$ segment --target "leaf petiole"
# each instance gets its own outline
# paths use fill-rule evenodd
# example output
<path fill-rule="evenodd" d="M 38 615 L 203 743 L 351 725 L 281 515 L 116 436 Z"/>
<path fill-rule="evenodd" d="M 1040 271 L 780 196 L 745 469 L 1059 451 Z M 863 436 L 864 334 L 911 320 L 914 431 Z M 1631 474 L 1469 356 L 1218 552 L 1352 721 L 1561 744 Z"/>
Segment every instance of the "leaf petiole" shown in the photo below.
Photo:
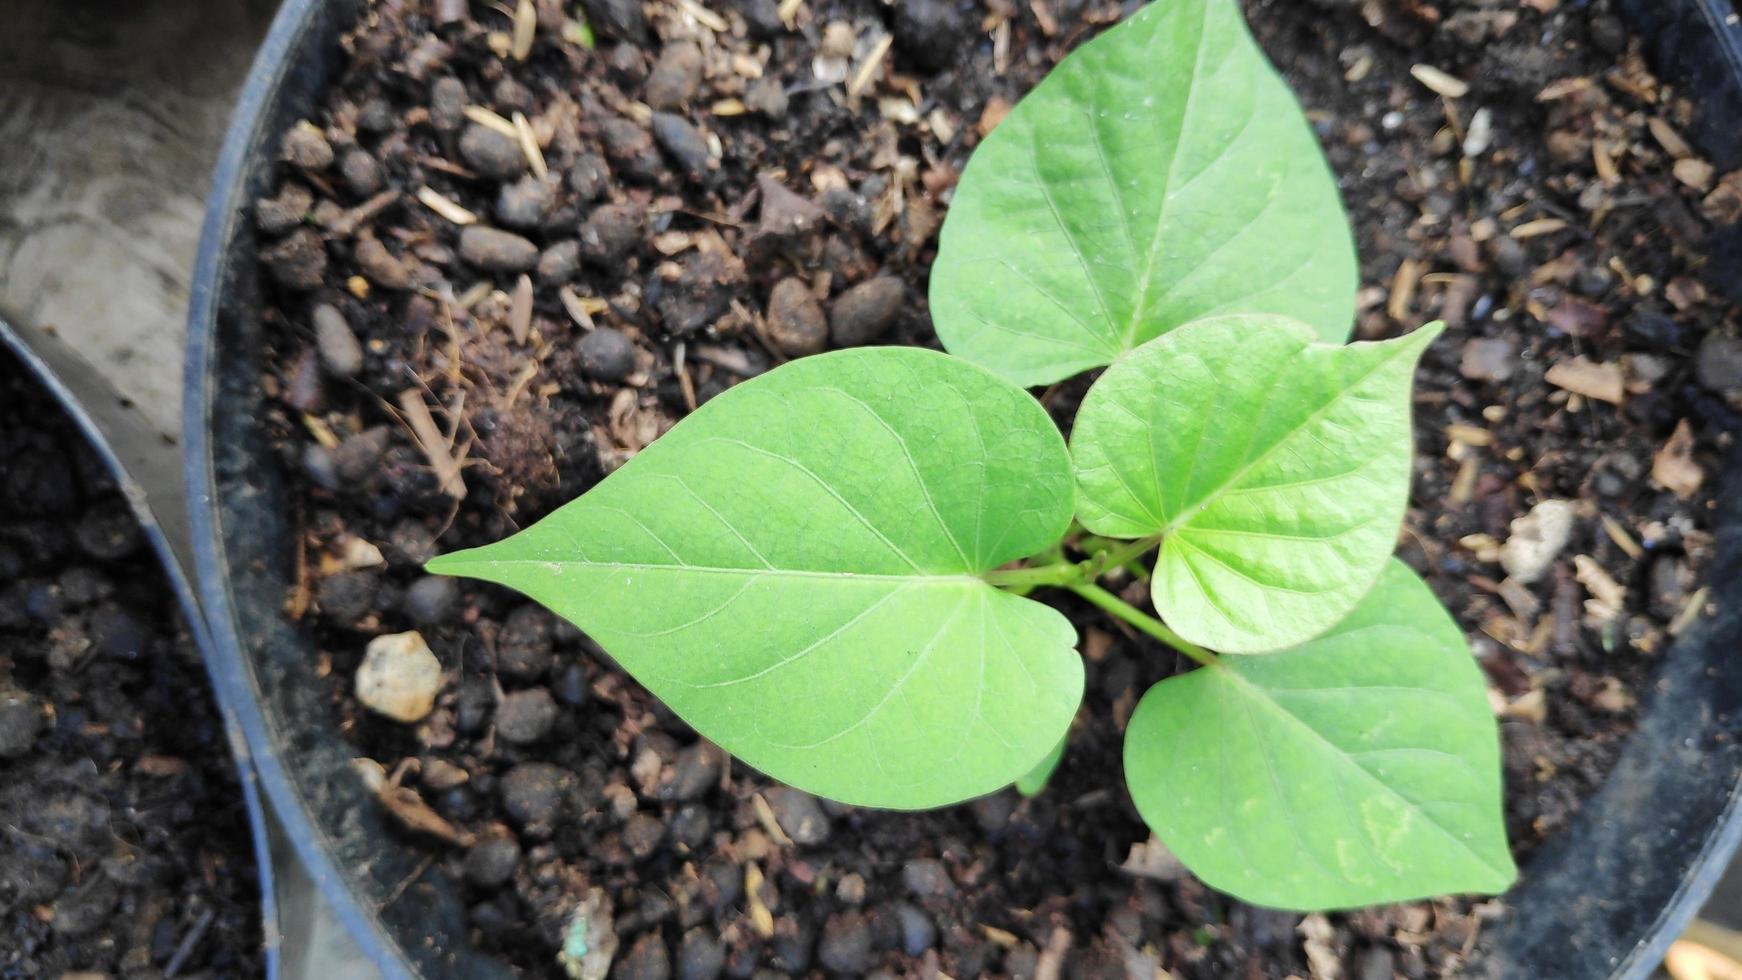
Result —
<path fill-rule="evenodd" d="M 1106 612 L 1128 623 L 1140 631 L 1160 640 L 1205 667 L 1217 666 L 1217 656 L 1210 651 L 1185 640 L 1158 619 L 1143 612 L 1107 590 L 1091 583 L 1078 583 L 1065 586 L 1071 591 Z"/>
<path fill-rule="evenodd" d="M 1079 583 L 1092 582 L 1113 569 L 1125 566 L 1157 546 L 1161 538 L 1157 535 L 1118 544 L 1079 562 L 1063 561 L 1059 550 L 1044 553 L 1041 557 L 1054 559 L 1050 563 L 1027 567 L 995 570 L 985 573 L 984 578 L 990 585 L 1011 590 L 1045 587 L 1069 588 Z"/>

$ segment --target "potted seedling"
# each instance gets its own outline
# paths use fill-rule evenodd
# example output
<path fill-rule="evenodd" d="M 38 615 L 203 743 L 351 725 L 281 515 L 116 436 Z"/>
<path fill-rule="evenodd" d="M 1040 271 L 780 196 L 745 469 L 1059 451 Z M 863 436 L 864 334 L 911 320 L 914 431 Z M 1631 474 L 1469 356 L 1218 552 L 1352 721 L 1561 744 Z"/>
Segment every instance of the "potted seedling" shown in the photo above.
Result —
<path fill-rule="evenodd" d="M 1131 716 L 1124 750 L 1127 786 L 1149 826 L 1201 878 L 1248 901 L 1297 909 L 1341 908 L 1461 891 L 1500 892 L 1514 877 L 1501 820 L 1498 735 L 1482 679 L 1455 626 L 1414 573 L 1390 558 L 1410 487 L 1410 377 L 1437 324 L 1391 342 L 1340 345 L 1352 321 L 1353 249 L 1333 184 L 1284 83 L 1266 68 L 1231 3 L 1180 0 L 1147 6 L 1068 57 L 982 144 L 961 180 L 931 280 L 934 316 L 949 355 L 907 348 L 865 348 L 797 360 L 718 396 L 580 498 L 507 541 L 433 560 L 430 570 L 487 579 L 523 591 L 584 630 L 702 734 L 769 775 L 848 804 L 914 809 L 958 803 L 1017 781 L 1054 757 L 1079 707 L 1084 679 L 1071 623 L 1030 590 L 1063 588 L 1195 661 L 1198 669 L 1156 684 Z M 1021 389 L 1106 366 L 1076 414 L 1069 448 L 1040 404 Z M 1158 619 L 1097 583 L 1154 552 L 1142 567 Z"/>
<path fill-rule="evenodd" d="M 1633 602 L 1601 568 L 1625 551 L 1644 577 L 1666 528 L 1725 526 L 1680 495 L 1559 506 L 1581 542 L 1502 583 L 1493 556 L 1516 505 L 1584 492 L 1555 472 L 1508 475 L 1577 422 L 1632 454 L 1666 408 L 1613 408 L 1642 389 L 1572 289 L 1637 289 L 1639 252 L 1589 271 L 1546 247 L 1578 231 L 1515 188 L 1575 190 L 1519 161 L 1530 132 L 1437 67 L 1411 13 L 1325 21 L 1256 3 L 1250 22 L 1317 110 L 1305 114 L 1230 0 L 1161 0 L 1146 6 L 1043 4 L 964 20 L 968 4 L 634 5 L 379 8 L 356 25 L 330 5 L 286 16 L 285 44 L 319 69 L 265 77 L 214 232 L 214 294 L 197 309 L 190 433 L 215 619 L 259 675 L 264 724 L 299 737 L 264 781 L 319 833 L 301 838 L 356 928 L 390 968 L 436 975 L 690 971 L 936 969 L 961 976 L 1152 964 L 1186 976 L 1315 969 L 1339 957 L 1368 973 L 1626 971 L 1689 892 L 1668 840 L 1699 841 L 1711 865 L 1736 762 L 1716 740 L 1738 692 L 1706 656 L 1735 624 L 1691 614 L 1659 671 L 1639 665 L 1668 646 L 1633 619 L 1584 639 L 1574 587 L 1593 589 L 1590 617 Z M 376 664 L 357 656 L 390 640 L 417 652 L 421 700 L 401 718 L 375 707 Z M 1459 18 L 1447 31 L 1539 31 L 1601 17 L 1582 11 Z M 1585 332 L 1519 359 L 1510 306 Z M 383 543 L 386 571 L 329 573 L 357 537 Z M 1650 825 L 1629 801 L 1672 791 L 1691 805 Z M 1571 80 L 1518 103 L 1532 113 L 1592 90 Z M 1443 263 L 1416 262 L 1404 242 L 1454 240 Z M 1608 480 L 1612 464 L 1579 446 L 1571 460 Z M 986 87 L 1006 71 L 1023 81 L 1005 104 Z M 1710 460 L 1683 445 L 1673 479 Z M 1376 29 L 1423 64 L 1362 40 Z M 1499 594 L 1533 630 L 1497 620 Z M 1361 270 L 1362 252 L 1412 258 Z M 1624 922 L 1598 941 L 1579 923 Z"/>

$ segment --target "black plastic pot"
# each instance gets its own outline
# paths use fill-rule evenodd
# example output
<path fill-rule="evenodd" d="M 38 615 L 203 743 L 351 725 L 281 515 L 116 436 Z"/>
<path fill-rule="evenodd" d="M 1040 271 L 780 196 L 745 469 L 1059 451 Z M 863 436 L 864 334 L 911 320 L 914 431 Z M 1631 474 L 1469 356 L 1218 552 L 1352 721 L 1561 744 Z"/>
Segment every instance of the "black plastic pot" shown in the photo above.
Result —
<path fill-rule="evenodd" d="M 250 758 L 250 747 L 242 732 L 229 692 L 237 689 L 235 683 L 226 683 L 218 676 L 235 664 L 234 657 L 215 657 L 212 639 L 197 606 L 178 543 L 187 542 L 187 519 L 173 447 L 163 445 L 136 410 L 130 410 L 91 366 L 51 336 L 18 328 L 0 317 L 0 351 L 10 352 L 53 398 L 78 429 L 121 490 L 155 556 L 214 685 L 249 822 L 260 893 L 266 980 L 277 980 L 280 974 L 276 895 L 265 814 Z"/>
<path fill-rule="evenodd" d="M 352 755 L 313 676 L 315 649 L 283 616 L 281 606 L 294 564 L 295 528 L 286 484 L 259 422 L 262 333 L 255 242 L 246 209 L 270 182 L 276 135 L 311 112 L 342 58 L 336 40 L 361 0 L 287 0 L 254 66 L 220 159 L 197 265 L 190 325 L 185 422 L 199 592 L 224 664 L 218 674 L 254 752 L 261 780 L 298 852 L 346 925 L 388 977 L 505 977 L 504 967 L 467 949 L 463 907 L 445 884 L 398 841 L 347 765 Z M 1666 656 L 1640 725 L 1614 772 L 1565 833 L 1534 857 L 1509 901 L 1510 916 L 1483 931 L 1477 970 L 1486 975 L 1525 978 L 1642 977 L 1650 970 L 1724 870 L 1742 829 L 1742 622 L 1742 457 L 1740 452 L 1722 475 L 1727 494 L 1711 576 L 1721 613 L 1685 634 Z M 1725 0 L 1634 0 L 1640 28 L 1675 48 L 1674 65 L 1702 58 L 1701 102 L 1713 121 L 1742 121 L 1742 32 Z"/>

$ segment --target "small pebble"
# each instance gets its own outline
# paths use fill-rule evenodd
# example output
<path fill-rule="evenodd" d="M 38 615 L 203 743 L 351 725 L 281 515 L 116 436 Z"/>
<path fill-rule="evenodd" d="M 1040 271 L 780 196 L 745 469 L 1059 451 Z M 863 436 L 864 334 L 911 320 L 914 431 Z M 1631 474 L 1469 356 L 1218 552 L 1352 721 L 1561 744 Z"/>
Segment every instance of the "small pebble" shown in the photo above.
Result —
<path fill-rule="evenodd" d="M 359 269 L 370 282 L 387 289 L 402 291 L 412 288 L 414 281 L 412 274 L 403 260 L 396 256 L 372 235 L 366 233 L 359 236 L 353 248 L 353 257 Z"/>
<path fill-rule="evenodd" d="M 333 163 L 335 155 L 333 148 L 319 129 L 306 121 L 299 123 L 284 135 L 281 156 L 286 162 L 306 170 L 319 171 L 326 169 Z"/>
<path fill-rule="evenodd" d="M 332 461 L 339 479 L 343 484 L 354 487 L 365 482 L 375 473 L 391 440 L 391 432 L 386 426 L 375 426 L 347 437 L 331 450 Z"/>
<path fill-rule="evenodd" d="M 497 670 L 504 676 L 521 681 L 534 681 L 544 677 L 553 664 L 553 616 L 547 611 L 534 603 L 526 603 L 514 609 L 507 617 L 497 638 Z"/>
<path fill-rule="evenodd" d="M 946 868 L 940 861 L 933 859 L 911 859 L 904 864 L 902 871 L 903 886 L 913 895 L 921 898 L 942 896 L 954 893 L 955 887 Z"/>
<path fill-rule="evenodd" d="M 490 272 L 530 272 L 538 262 L 539 250 L 532 242 L 514 233 L 479 225 L 470 225 L 461 230 L 458 250 L 461 258 L 474 267 Z"/>
<path fill-rule="evenodd" d="M 963 24 L 955 0 L 904 0 L 895 5 L 893 31 L 898 48 L 924 70 L 936 72 L 949 66 L 962 48 Z"/>
<path fill-rule="evenodd" d="M 704 740 L 687 747 L 679 752 L 673 764 L 673 778 L 662 797 L 676 802 L 690 802 L 700 799 L 719 784 L 725 766 L 725 753 L 716 746 Z"/>
<path fill-rule="evenodd" d="M 382 635 L 370 641 L 355 677 L 356 696 L 364 706 L 384 716 L 403 723 L 415 723 L 429 714 L 442 684 L 442 667 L 419 632 Z"/>
<path fill-rule="evenodd" d="M 145 542 L 136 517 L 125 503 L 118 499 L 93 506 L 81 517 L 74 529 L 74 538 L 85 553 L 101 561 L 118 561 L 136 553 Z"/>
<path fill-rule="evenodd" d="M 640 209 L 633 204 L 605 204 L 593 210 L 581 225 L 579 232 L 580 254 L 594 265 L 609 269 L 616 267 L 640 244 L 643 232 L 643 217 Z"/>
<path fill-rule="evenodd" d="M 798 357 L 821 352 L 827 345 L 829 333 L 828 320 L 806 282 L 795 277 L 788 277 L 776 283 L 769 300 L 766 317 L 766 327 L 769 341 L 783 354 L 789 357 Z"/>
<path fill-rule="evenodd" d="M 548 763 L 535 762 L 518 764 L 501 778 L 499 788 L 504 810 L 515 822 L 536 836 L 548 835 L 560 815 L 562 800 L 570 780 L 568 772 Z"/>
<path fill-rule="evenodd" d="M 1467 341 L 1461 354 L 1460 371 L 1464 377 L 1471 380 L 1489 382 L 1502 382 L 1514 375 L 1519 363 L 1517 344 L 1507 339 L 1478 337 Z"/>
<path fill-rule="evenodd" d="M 261 251 L 260 258 L 274 282 L 287 289 L 295 291 L 314 290 L 323 284 L 328 258 L 325 245 L 318 233 L 306 227 L 295 231 L 279 242 Z"/>
<path fill-rule="evenodd" d="M 314 592 L 316 603 L 324 617 L 333 624 L 342 627 L 352 625 L 373 611 L 376 594 L 376 576 L 371 572 L 359 570 L 341 572 L 324 577 L 316 584 Z"/>
<path fill-rule="evenodd" d="M 91 639 L 100 653 L 111 658 L 130 661 L 138 659 L 145 652 L 150 641 L 149 631 L 140 618 L 119 602 L 111 600 L 100 604 L 91 612 L 89 627 Z"/>
<path fill-rule="evenodd" d="M 925 912 L 911 904 L 901 903 L 896 909 L 904 951 L 911 956 L 920 956 L 935 945 L 937 938 L 936 926 Z"/>
<path fill-rule="evenodd" d="M 540 283 L 547 286 L 557 286 L 570 282 L 578 274 L 580 263 L 580 246 L 578 241 L 571 239 L 554 242 L 541 253 L 536 269 L 536 275 Z"/>
<path fill-rule="evenodd" d="M 612 40 L 625 41 L 637 45 L 644 45 L 648 39 L 646 16 L 640 0 L 582 0 L 581 5 L 586 14 L 587 21 L 599 35 Z"/>
<path fill-rule="evenodd" d="M 726 963 L 726 951 L 724 946 L 707 927 L 696 927 L 685 933 L 680 944 L 677 970 L 679 980 L 715 980 L 721 975 Z"/>
<path fill-rule="evenodd" d="M 1695 357 L 1695 375 L 1701 386 L 1715 393 L 1726 395 L 1742 393 L 1742 339 L 1714 332 L 1707 335 L 1698 347 Z"/>
<path fill-rule="evenodd" d="M 520 179 L 502 186 L 495 205 L 495 212 L 499 221 L 506 226 L 522 229 L 535 229 L 541 225 L 554 202 L 553 189 L 549 183 L 532 174 L 528 174 Z"/>
<path fill-rule="evenodd" d="M 569 188 L 580 202 L 588 203 L 598 199 L 609 188 L 610 172 L 604 160 L 595 153 L 581 153 L 567 171 L 566 178 Z"/>
<path fill-rule="evenodd" d="M 767 39 L 782 35 L 786 29 L 780 18 L 778 4 L 773 0 L 728 0 L 729 5 L 735 7 L 744 18 L 748 32 L 752 37 Z"/>
<path fill-rule="evenodd" d="M 496 711 L 496 730 L 499 737 L 511 744 L 523 745 L 534 743 L 549 733 L 557 718 L 559 710 L 549 691 L 543 687 L 508 693 Z"/>
<path fill-rule="evenodd" d="M 414 582 L 403 594 L 401 600 L 402 609 L 413 624 L 422 627 L 430 627 L 444 622 L 452 612 L 459 598 L 459 586 L 455 579 L 446 576 L 426 575 Z"/>
<path fill-rule="evenodd" d="M 824 968 L 836 974 L 855 976 L 862 974 L 870 963 L 872 948 L 871 931 L 864 917 L 857 912 L 846 912 L 831 916 L 824 926 L 817 950 L 817 958 Z"/>
<path fill-rule="evenodd" d="M 666 45 L 645 84 L 645 102 L 656 110 L 682 109 L 694 97 L 700 85 L 703 66 L 703 56 L 699 47 L 691 41 L 679 41 Z"/>
<path fill-rule="evenodd" d="M 583 334 L 578 345 L 581 366 L 588 376 L 599 381 L 609 383 L 621 383 L 635 368 L 635 345 L 623 332 L 607 327 L 600 327 Z"/>
<path fill-rule="evenodd" d="M 560 671 L 553 685 L 553 692 L 560 704 L 571 707 L 578 707 L 588 700 L 588 676 L 585 667 L 578 663 L 570 663 Z"/>
<path fill-rule="evenodd" d="M 642 182 L 656 182 L 664 171 L 664 164 L 656 148 L 651 134 L 633 121 L 619 117 L 610 117 L 599 124 L 599 132 L 606 156 L 615 170 L 624 176 Z"/>
<path fill-rule="evenodd" d="M 445 75 L 431 85 L 428 110 L 431 124 L 439 132 L 450 133 L 459 129 L 465 122 L 464 110 L 469 101 L 465 86 L 459 79 Z"/>
<path fill-rule="evenodd" d="M 758 80 L 750 85 L 744 97 L 744 103 L 747 108 L 772 120 L 784 120 L 789 108 L 789 97 L 779 80 L 772 75 Z"/>
<path fill-rule="evenodd" d="M 814 796 L 789 787 L 777 786 L 769 789 L 764 794 L 782 830 L 796 843 L 802 846 L 819 845 L 829 839 L 831 828 L 830 820 Z"/>
<path fill-rule="evenodd" d="M 0 685 L 0 758 L 19 758 L 32 749 L 43 726 L 44 716 L 35 699 L 25 692 Z"/>
<path fill-rule="evenodd" d="M 481 734 L 492 720 L 496 704 L 495 692 L 492 684 L 482 679 L 475 678 L 464 681 L 461 685 L 455 703 L 455 726 L 462 734 L 475 735 Z"/>
<path fill-rule="evenodd" d="M 86 936 L 108 921 L 120 898 L 119 887 L 105 875 L 91 875 L 73 889 L 64 893 L 52 905 L 50 923 L 55 932 L 70 937 Z"/>
<path fill-rule="evenodd" d="M 353 147 L 344 154 L 339 165 L 341 178 L 352 194 L 359 198 L 368 197 L 381 188 L 381 177 L 379 165 L 371 154 L 361 148 Z"/>
<path fill-rule="evenodd" d="M 313 192 L 300 184 L 287 182 L 276 197 L 259 200 L 255 207 L 255 225 L 262 234 L 273 237 L 279 236 L 301 224 L 314 205 Z"/>
<path fill-rule="evenodd" d="M 334 306 L 323 303 L 314 307 L 311 317 L 316 339 L 316 348 L 322 364 L 333 376 L 346 378 L 353 377 L 361 371 L 364 361 L 364 349 L 342 313 Z"/>
<path fill-rule="evenodd" d="M 521 856 L 521 848 L 514 837 L 506 832 L 485 837 L 468 850 L 464 863 L 466 877 L 475 884 L 487 888 L 499 887 L 511 879 L 517 869 Z"/>
<path fill-rule="evenodd" d="M 675 114 L 659 112 L 654 114 L 650 124 L 654 138 L 677 165 L 693 178 L 706 174 L 712 163 L 712 157 L 705 137 L 701 130 L 686 118 Z"/>
<path fill-rule="evenodd" d="M 863 876 L 856 872 L 850 872 L 841 878 L 836 887 L 835 893 L 837 900 L 848 906 L 855 907 L 863 904 L 867 895 L 867 884 Z"/>
<path fill-rule="evenodd" d="M 665 837 L 666 829 L 663 821 L 653 815 L 645 813 L 636 813 L 628 821 L 623 832 L 624 845 L 637 860 L 644 860 L 653 854 Z"/>
<path fill-rule="evenodd" d="M 884 335 L 894 324 L 905 298 L 905 288 L 901 280 L 883 275 L 870 280 L 848 290 L 835 299 L 830 312 L 830 336 L 836 347 L 852 347 L 868 344 Z"/>
<path fill-rule="evenodd" d="M 482 176 L 498 180 L 508 180 L 517 177 L 526 169 L 526 158 L 518 142 L 496 129 L 472 122 L 462 132 L 459 143 L 459 151 L 464 161 Z"/>

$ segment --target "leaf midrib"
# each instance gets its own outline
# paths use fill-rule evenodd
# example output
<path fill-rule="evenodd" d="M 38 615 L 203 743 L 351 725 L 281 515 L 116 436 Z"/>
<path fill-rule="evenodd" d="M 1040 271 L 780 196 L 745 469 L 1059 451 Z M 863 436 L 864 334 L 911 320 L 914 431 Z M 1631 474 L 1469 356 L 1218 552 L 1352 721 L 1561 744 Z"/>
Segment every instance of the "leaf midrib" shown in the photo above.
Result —
<path fill-rule="evenodd" d="M 1447 828 L 1427 809 L 1406 797 L 1352 758 L 1347 751 L 1327 738 L 1315 728 L 1271 697 L 1266 689 L 1244 676 L 1237 670 L 1224 664 L 1206 668 L 1219 671 L 1222 676 L 1242 689 L 1294 727 L 1306 732 L 1337 759 L 1392 797 L 1423 817 L 1433 828 L 1476 861 L 1480 866 L 1503 878 L 1509 877 L 1508 869 L 1494 865 L 1460 836 Z"/>
<path fill-rule="evenodd" d="M 433 562 L 430 570 L 445 574 L 466 574 L 467 569 L 489 568 L 505 566 L 529 566 L 569 568 L 574 567 L 586 570 L 661 571 L 758 577 L 775 577 L 867 582 L 932 583 L 974 583 L 992 586 L 976 574 L 960 572 L 901 574 L 774 568 L 758 568 L 638 562 L 596 562 L 559 559 L 551 560 L 526 558 L 522 559 L 495 559 L 442 563 L 438 569 Z"/>
<path fill-rule="evenodd" d="M 1413 350 L 1411 345 L 1396 342 L 1391 348 L 1389 355 L 1382 358 L 1366 371 L 1335 393 L 1298 425 L 1292 428 L 1258 455 L 1240 466 L 1228 479 L 1180 509 L 1161 531 L 1165 534 L 1170 534 L 1183 528 L 1211 504 L 1233 489 L 1237 489 L 1248 476 L 1300 433 L 1315 424 L 1355 391 L 1363 386 L 1376 374 Z M 1310 350 L 1313 345 L 1308 343 L 1304 348 Z"/>

